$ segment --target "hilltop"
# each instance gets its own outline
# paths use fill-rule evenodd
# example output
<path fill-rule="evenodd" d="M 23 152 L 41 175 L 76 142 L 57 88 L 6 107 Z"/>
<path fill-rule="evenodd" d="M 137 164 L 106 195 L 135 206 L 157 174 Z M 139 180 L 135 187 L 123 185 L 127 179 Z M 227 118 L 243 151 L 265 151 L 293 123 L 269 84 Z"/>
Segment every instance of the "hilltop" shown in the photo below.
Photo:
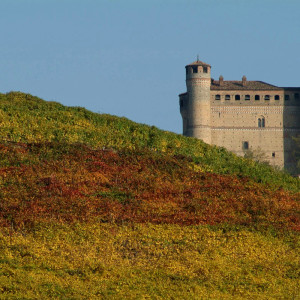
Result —
<path fill-rule="evenodd" d="M 300 191 L 300 181 L 288 175 L 265 164 L 257 163 L 248 159 L 238 157 L 224 148 L 208 145 L 200 140 L 160 130 L 155 127 L 136 123 L 124 118 L 103 114 L 97 114 L 80 107 L 67 107 L 55 102 L 47 102 L 37 97 L 19 92 L 11 92 L 7 94 L 0 94 L 0 134 L 2 141 L 8 141 L 28 143 L 61 142 L 69 144 L 83 144 L 94 149 L 136 150 L 147 149 L 153 151 L 165 153 L 172 155 L 182 155 L 190 158 L 195 169 L 217 174 L 230 174 L 242 177 L 248 177 L 259 183 L 265 183 L 277 188 L 282 188 L 296 191 Z"/>
<path fill-rule="evenodd" d="M 83 108 L 69 107 L 18 92 L 0 94 L 0 225 L 0 288 L 3 298 L 66 298 L 70 299 L 87 298 L 123 298 L 133 299 L 145 297 L 173 299 L 210 298 L 296 298 L 299 275 L 299 213 L 300 185 L 299 180 L 269 166 L 236 156 L 225 149 L 207 145 L 201 141 L 132 122 L 125 118 L 93 113 Z"/>

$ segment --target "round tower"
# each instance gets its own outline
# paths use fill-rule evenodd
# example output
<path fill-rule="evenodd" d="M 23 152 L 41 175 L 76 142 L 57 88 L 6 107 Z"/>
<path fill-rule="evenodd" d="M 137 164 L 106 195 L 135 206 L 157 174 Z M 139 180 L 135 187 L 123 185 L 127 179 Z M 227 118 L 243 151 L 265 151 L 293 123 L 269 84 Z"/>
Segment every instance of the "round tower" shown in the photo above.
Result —
<path fill-rule="evenodd" d="M 210 95 L 211 77 L 210 73 L 211 69 L 211 66 L 198 60 L 186 66 L 186 74 L 187 96 L 188 100 L 186 112 L 187 116 L 187 124 L 186 128 L 185 135 L 198 138 L 209 144 L 211 143 L 211 116 Z"/>

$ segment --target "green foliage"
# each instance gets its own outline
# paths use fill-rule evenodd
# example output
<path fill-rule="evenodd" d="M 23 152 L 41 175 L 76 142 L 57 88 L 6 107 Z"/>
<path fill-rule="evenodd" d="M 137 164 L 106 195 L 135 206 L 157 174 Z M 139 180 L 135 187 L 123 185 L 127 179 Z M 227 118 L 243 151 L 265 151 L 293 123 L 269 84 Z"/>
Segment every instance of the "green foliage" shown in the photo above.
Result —
<path fill-rule="evenodd" d="M 92 113 L 82 108 L 68 107 L 18 92 L 0 94 L 0 225 L 0 299 L 234 299 L 297 299 L 299 278 L 299 180 L 263 164 L 235 156 L 222 148 L 207 145 L 199 140 L 185 137 L 117 117 Z"/>
<path fill-rule="evenodd" d="M 160 130 L 155 127 L 135 123 L 125 118 L 93 113 L 83 108 L 75 107 L 66 107 L 56 102 L 47 102 L 36 97 L 18 92 L 12 92 L 5 95 L 0 93 L 0 135 L 3 140 L 25 143 L 35 143 L 56 142 L 58 147 L 62 141 L 64 145 L 78 143 L 87 145 L 96 149 L 102 148 L 136 150 L 147 148 L 154 152 L 164 152 L 175 155 L 183 155 L 192 159 L 196 168 L 208 172 L 220 174 L 233 174 L 243 177 L 249 177 L 256 181 L 271 185 L 275 188 L 283 188 L 299 192 L 300 186 L 299 180 L 291 177 L 287 174 L 264 164 L 257 163 L 251 160 L 239 157 L 219 147 L 210 146 L 199 140 Z"/>
<path fill-rule="evenodd" d="M 249 149 L 244 151 L 244 157 L 259 162 L 263 163 L 268 164 L 267 157 L 265 153 L 265 152 L 261 151 L 263 150 L 259 148 L 255 150 L 251 150 Z"/>

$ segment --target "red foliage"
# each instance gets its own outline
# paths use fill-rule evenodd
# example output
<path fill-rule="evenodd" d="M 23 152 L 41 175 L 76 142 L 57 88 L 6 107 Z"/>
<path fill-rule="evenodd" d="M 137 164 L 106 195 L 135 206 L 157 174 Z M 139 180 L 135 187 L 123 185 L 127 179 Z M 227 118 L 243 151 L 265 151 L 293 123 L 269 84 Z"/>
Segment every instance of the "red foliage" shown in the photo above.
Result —
<path fill-rule="evenodd" d="M 102 222 L 138 222 L 167 223 L 187 225 L 196 224 L 216 224 L 223 223 L 253 225 L 258 224 L 299 230 L 299 194 L 292 194 L 282 190 L 273 191 L 266 186 L 244 178 L 196 172 L 191 169 L 189 159 L 161 155 L 150 152 L 125 152 L 117 153 L 107 150 L 92 150 L 85 147 L 75 146 L 66 154 L 61 153 L 46 159 L 45 147 L 37 145 L 27 145 L 19 144 L 17 148 L 23 165 L 0 168 L 1 197 L 0 208 L 0 225 L 5 226 L 20 226 L 55 220 L 67 222 L 98 220 Z M 6 152 L 8 157 L 12 152 L 15 158 L 16 145 L 0 145 L 0 149 Z"/>

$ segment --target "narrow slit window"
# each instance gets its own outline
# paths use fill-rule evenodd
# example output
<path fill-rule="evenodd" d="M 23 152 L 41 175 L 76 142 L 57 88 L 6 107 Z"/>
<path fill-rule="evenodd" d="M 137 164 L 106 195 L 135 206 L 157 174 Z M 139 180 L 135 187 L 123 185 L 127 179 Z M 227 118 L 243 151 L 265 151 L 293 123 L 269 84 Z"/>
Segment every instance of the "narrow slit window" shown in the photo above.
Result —
<path fill-rule="evenodd" d="M 258 121 L 258 126 L 259 128 L 263 126 L 262 125 L 261 118 L 259 118 Z"/>
<path fill-rule="evenodd" d="M 262 126 L 260 127 L 265 127 L 265 118 L 262 118 L 261 123 Z"/>
<path fill-rule="evenodd" d="M 235 95 L 235 100 L 240 100 L 240 95 Z"/>
<path fill-rule="evenodd" d="M 272 155 L 272 157 L 275 157 L 275 152 L 273 152 Z"/>

